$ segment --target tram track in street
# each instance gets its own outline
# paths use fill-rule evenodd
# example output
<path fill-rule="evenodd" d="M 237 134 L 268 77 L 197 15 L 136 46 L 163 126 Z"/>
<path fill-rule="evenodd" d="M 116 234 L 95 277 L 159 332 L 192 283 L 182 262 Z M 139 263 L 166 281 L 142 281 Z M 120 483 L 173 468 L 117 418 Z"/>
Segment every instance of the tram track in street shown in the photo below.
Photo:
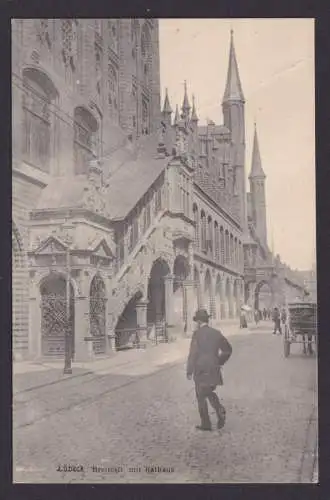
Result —
<path fill-rule="evenodd" d="M 51 416 L 69 411 L 77 407 L 87 407 L 89 406 L 102 397 L 128 386 L 152 377 L 162 372 L 176 367 L 180 362 L 178 359 L 177 361 L 169 363 L 162 367 L 160 367 L 155 371 L 138 377 L 134 376 L 130 376 L 129 380 L 111 387 L 96 394 L 83 398 L 78 401 L 75 401 L 68 405 L 56 409 L 52 411 L 47 411 L 34 418 L 27 422 L 13 426 L 13 430 L 17 430 L 26 428 L 42 421 Z M 110 373 L 94 377 L 87 382 L 90 383 L 109 377 Z M 19 402 L 22 406 L 18 410 L 23 411 L 25 405 L 31 404 L 31 400 Z M 120 366 L 122 366 L 130 363 L 125 363 Z M 137 366 L 140 363 L 136 363 Z"/>
<path fill-rule="evenodd" d="M 91 370 L 84 373 L 73 375 L 69 377 L 61 378 L 53 381 L 38 385 L 29 387 L 25 389 L 14 392 L 13 396 L 14 398 L 19 395 L 38 390 L 46 387 L 64 383 L 90 375 L 95 375 L 94 379 L 95 378 L 103 378 L 103 375 L 97 375 L 97 372 L 91 371 Z M 139 364 L 140 360 L 136 362 L 128 361 L 114 365 L 115 368 L 128 365 L 132 365 Z"/>

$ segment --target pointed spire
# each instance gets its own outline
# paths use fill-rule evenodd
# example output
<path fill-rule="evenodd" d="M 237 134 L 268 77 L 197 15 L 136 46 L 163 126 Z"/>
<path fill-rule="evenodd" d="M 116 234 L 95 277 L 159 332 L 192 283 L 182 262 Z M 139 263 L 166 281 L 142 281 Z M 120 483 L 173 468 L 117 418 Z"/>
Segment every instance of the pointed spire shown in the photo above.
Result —
<path fill-rule="evenodd" d="M 252 156 L 252 160 L 251 171 L 249 177 L 250 178 L 258 177 L 262 177 L 264 178 L 266 177 L 264 172 L 262 166 L 259 148 L 257 132 L 256 123 L 254 123 L 254 139 Z"/>
<path fill-rule="evenodd" d="M 192 111 L 191 120 L 197 122 L 198 120 L 198 118 L 195 105 L 195 97 L 193 94 L 192 99 L 193 104 L 192 109 Z"/>
<path fill-rule="evenodd" d="M 174 125 L 178 125 L 178 124 L 180 120 L 178 105 L 176 105 L 176 108 L 174 120 Z"/>
<path fill-rule="evenodd" d="M 191 110 L 190 105 L 188 100 L 187 89 L 187 84 L 185 80 L 184 83 L 184 97 L 182 107 L 182 118 L 186 118 L 189 116 L 190 108 Z"/>
<path fill-rule="evenodd" d="M 223 99 L 223 102 L 234 101 L 241 101 L 245 102 L 240 79 L 239 74 L 234 44 L 233 30 L 231 28 L 230 48 L 229 57 L 229 61 L 226 86 Z"/>
<path fill-rule="evenodd" d="M 168 94 L 168 90 L 166 87 L 165 92 L 165 96 L 163 110 L 163 114 L 171 114 L 172 112 L 172 111 L 169 100 Z"/>

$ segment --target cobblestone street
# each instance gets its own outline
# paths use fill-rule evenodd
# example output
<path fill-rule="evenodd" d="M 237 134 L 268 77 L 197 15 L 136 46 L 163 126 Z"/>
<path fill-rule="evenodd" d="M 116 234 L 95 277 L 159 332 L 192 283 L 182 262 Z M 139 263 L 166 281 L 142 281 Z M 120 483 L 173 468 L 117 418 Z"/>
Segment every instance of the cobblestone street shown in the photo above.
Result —
<path fill-rule="evenodd" d="M 201 482 L 229 483 L 234 482 L 312 482 L 317 423 L 316 376 L 316 359 L 302 356 L 300 346 L 294 346 L 292 354 L 288 359 L 284 359 L 282 337 L 271 335 L 269 322 L 247 332 L 237 332 L 229 337 L 234 352 L 224 369 L 224 386 L 217 390 L 227 410 L 227 423 L 221 431 L 215 430 L 211 433 L 201 433 L 194 428 L 199 421 L 193 383 L 185 378 L 185 363 L 190 340 L 186 339 L 173 344 L 161 345 L 139 353 L 120 353 L 119 357 L 104 361 L 94 373 L 82 367 L 73 367 L 74 377 L 50 382 L 46 371 L 27 375 L 19 374 L 14 376 L 14 438 L 13 442 L 14 462 L 14 482 L 160 482 L 164 483 Z M 70 472 L 58 471 L 58 465 L 83 465 L 83 471 Z M 164 468 L 145 470 L 146 466 Z M 211 413 L 214 425 L 216 415 Z"/>

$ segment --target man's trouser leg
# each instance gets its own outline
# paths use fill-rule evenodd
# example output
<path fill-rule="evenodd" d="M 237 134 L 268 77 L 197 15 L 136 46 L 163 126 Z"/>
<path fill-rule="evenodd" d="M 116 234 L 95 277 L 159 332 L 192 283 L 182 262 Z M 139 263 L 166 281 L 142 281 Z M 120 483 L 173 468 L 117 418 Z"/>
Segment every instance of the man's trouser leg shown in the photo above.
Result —
<path fill-rule="evenodd" d="M 224 424 L 225 418 L 225 409 L 222 404 L 221 404 L 217 394 L 216 394 L 214 385 L 209 388 L 208 396 L 209 402 L 216 412 L 218 420 L 218 423 Z"/>
<path fill-rule="evenodd" d="M 208 393 L 210 389 L 209 386 L 202 385 L 196 383 L 195 385 L 196 395 L 201 422 L 202 427 L 211 427 L 211 424 L 209 416 L 207 403 Z"/>

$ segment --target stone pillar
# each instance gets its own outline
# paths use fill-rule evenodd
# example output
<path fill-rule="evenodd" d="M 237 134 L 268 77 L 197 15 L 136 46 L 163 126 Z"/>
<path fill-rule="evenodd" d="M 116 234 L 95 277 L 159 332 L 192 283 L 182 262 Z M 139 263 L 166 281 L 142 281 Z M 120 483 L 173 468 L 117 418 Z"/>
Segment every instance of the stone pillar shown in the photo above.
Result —
<path fill-rule="evenodd" d="M 186 323 L 185 334 L 187 336 L 191 336 L 193 331 L 193 317 L 195 312 L 194 308 L 195 302 L 195 296 L 194 298 L 195 290 L 194 283 L 191 279 L 184 282 L 184 290 L 185 312 L 185 325 Z"/>
<path fill-rule="evenodd" d="M 170 275 L 168 275 L 164 277 L 165 289 L 165 319 L 168 326 L 173 326 L 173 275 L 168 274 Z"/>
<path fill-rule="evenodd" d="M 75 308 L 74 331 L 74 349 L 75 353 L 74 357 L 74 361 L 80 362 L 81 361 L 87 361 L 93 357 L 93 348 L 92 341 L 84 341 L 85 337 L 89 337 L 90 335 L 89 327 L 90 323 L 89 310 L 89 297 L 85 296 L 76 296 L 75 299 L 74 310 Z"/>
<path fill-rule="evenodd" d="M 142 329 L 140 330 L 139 331 L 139 336 L 140 340 L 145 340 L 147 337 L 147 309 L 148 301 L 144 300 L 140 300 L 136 305 L 137 321 L 137 326 Z"/>
<path fill-rule="evenodd" d="M 233 299 L 233 285 L 232 281 L 230 281 L 229 288 L 228 306 L 229 312 L 229 318 L 234 318 L 234 314 Z"/>
<path fill-rule="evenodd" d="M 221 302 L 220 306 L 221 312 L 221 319 L 224 319 L 228 317 L 228 309 L 227 311 L 228 306 L 227 302 L 225 286 L 225 281 L 224 277 L 221 281 L 220 288 L 221 286 Z"/>

